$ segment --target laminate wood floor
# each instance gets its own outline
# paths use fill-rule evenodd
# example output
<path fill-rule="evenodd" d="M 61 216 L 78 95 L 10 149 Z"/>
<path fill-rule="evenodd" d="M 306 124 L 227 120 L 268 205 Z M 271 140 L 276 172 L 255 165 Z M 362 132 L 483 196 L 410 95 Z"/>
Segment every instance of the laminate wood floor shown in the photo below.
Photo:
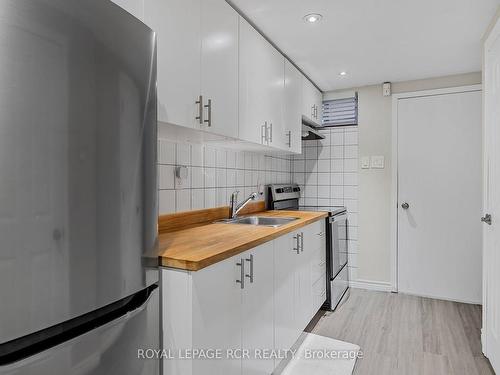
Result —
<path fill-rule="evenodd" d="M 481 324 L 481 306 L 439 300 L 399 294 L 351 289 L 350 298 L 334 312 L 326 312 L 312 329 L 313 333 L 360 345 L 364 355 L 362 359 L 357 360 L 354 375 L 403 375 L 407 374 L 424 375 L 458 374 L 473 375 L 494 374 L 488 361 L 481 352 L 480 334 Z"/>

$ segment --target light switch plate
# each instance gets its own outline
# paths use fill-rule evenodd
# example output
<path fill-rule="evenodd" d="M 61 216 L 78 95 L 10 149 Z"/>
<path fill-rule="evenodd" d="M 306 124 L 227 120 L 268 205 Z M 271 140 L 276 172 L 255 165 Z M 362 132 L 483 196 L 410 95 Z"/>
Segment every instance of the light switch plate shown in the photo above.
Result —
<path fill-rule="evenodd" d="M 383 156 L 371 156 L 371 168 L 374 169 L 383 169 L 385 166 L 385 157 Z"/>
<path fill-rule="evenodd" d="M 370 157 L 366 156 L 361 158 L 361 168 L 364 169 L 369 169 L 370 167 Z"/>

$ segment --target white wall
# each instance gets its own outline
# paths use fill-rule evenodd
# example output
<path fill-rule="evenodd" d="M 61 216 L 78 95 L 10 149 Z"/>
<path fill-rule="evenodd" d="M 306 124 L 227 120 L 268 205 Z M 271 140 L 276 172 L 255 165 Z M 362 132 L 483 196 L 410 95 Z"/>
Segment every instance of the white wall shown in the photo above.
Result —
<path fill-rule="evenodd" d="M 391 229 L 391 198 L 392 170 L 394 163 L 392 159 L 392 97 L 383 97 L 381 85 L 375 85 L 334 92 L 324 93 L 324 99 L 346 96 L 358 91 L 359 117 L 359 158 L 364 156 L 381 155 L 385 156 L 385 169 L 360 169 L 358 164 L 359 179 L 358 184 L 358 232 L 357 281 L 388 285 L 391 280 L 391 257 L 390 253 Z M 397 93 L 467 85 L 481 83 L 481 72 L 434 78 L 422 80 L 393 83 L 393 93 Z"/>

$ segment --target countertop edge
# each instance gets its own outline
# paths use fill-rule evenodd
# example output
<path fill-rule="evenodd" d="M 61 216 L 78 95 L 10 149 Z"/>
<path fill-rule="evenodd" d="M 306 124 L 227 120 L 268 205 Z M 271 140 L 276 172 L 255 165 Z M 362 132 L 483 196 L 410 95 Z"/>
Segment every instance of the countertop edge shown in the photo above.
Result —
<path fill-rule="evenodd" d="M 275 239 L 281 236 L 325 218 L 328 216 L 328 212 L 317 212 L 318 216 L 312 218 L 302 219 L 297 223 L 293 223 L 280 228 L 275 232 L 262 237 L 258 237 L 251 241 L 245 243 L 241 245 L 213 255 L 198 261 L 190 261 L 159 255 L 159 266 L 163 268 L 167 268 L 186 271 L 198 271 L 239 254 L 245 251 Z"/>

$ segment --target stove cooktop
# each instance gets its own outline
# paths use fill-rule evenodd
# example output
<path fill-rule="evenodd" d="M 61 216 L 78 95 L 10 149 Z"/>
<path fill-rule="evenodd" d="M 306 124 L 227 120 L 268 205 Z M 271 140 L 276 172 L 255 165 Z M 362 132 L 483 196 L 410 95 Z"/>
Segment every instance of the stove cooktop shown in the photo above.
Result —
<path fill-rule="evenodd" d="M 308 211 L 325 211 L 330 213 L 330 216 L 336 215 L 341 213 L 346 212 L 346 208 L 342 206 L 299 206 L 297 210 Z"/>

